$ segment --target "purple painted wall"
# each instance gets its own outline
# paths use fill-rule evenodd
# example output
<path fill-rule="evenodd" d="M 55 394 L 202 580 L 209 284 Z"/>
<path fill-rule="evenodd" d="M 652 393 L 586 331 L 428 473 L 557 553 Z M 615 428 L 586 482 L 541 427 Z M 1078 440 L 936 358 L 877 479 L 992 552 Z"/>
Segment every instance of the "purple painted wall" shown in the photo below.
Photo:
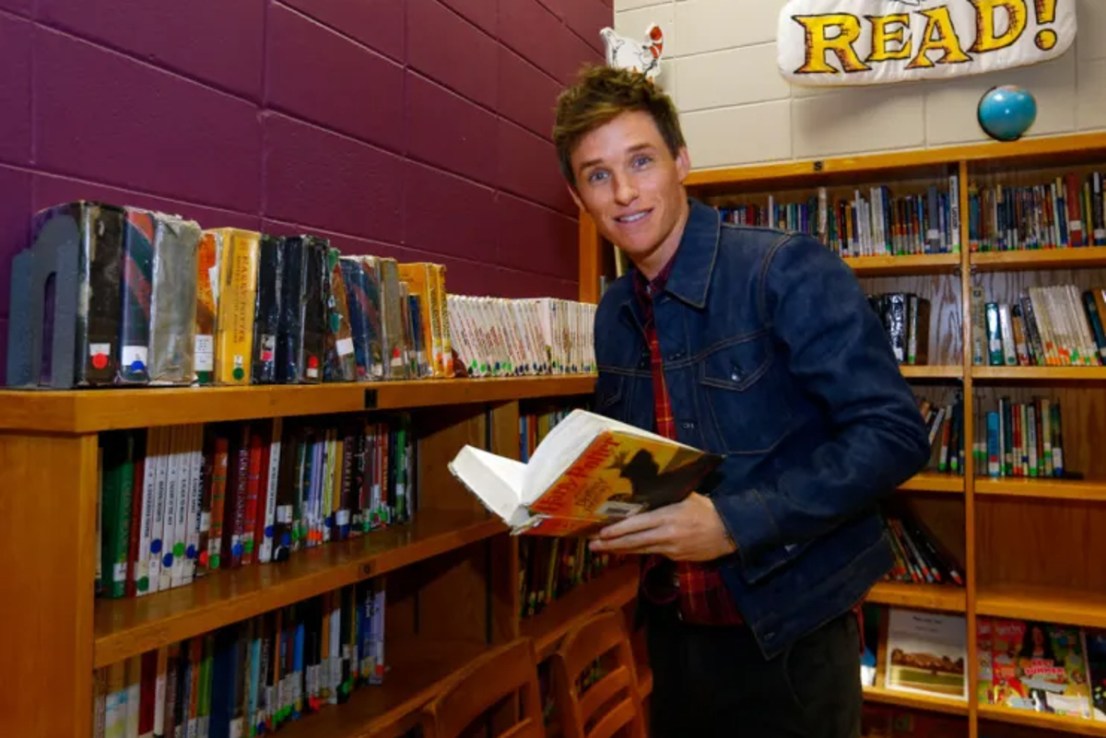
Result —
<path fill-rule="evenodd" d="M 30 213 L 60 201 L 83 198 L 161 209 L 194 218 L 204 227 L 231 225 L 280 233 L 309 231 L 326 235 L 343 251 L 446 263 L 450 291 L 511 296 L 577 296 L 576 211 L 559 177 L 550 135 L 554 97 L 584 61 L 602 61 L 599 28 L 612 23 L 611 0 L 77 0 L 0 0 L 0 353 L 6 345 L 10 258 L 27 243 Z"/>

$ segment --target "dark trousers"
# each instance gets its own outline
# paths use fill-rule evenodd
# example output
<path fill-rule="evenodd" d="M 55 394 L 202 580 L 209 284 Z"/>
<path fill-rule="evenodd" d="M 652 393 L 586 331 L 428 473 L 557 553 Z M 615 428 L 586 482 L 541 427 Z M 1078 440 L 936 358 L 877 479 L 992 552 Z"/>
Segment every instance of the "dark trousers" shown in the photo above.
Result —
<path fill-rule="evenodd" d="M 859 628 L 855 615 L 849 613 L 834 620 L 802 638 L 776 658 L 765 659 L 747 627 L 719 628 L 683 624 L 669 609 L 659 610 L 647 605 L 643 607 L 654 686 L 650 701 L 651 738 L 859 738 L 862 703 Z"/>

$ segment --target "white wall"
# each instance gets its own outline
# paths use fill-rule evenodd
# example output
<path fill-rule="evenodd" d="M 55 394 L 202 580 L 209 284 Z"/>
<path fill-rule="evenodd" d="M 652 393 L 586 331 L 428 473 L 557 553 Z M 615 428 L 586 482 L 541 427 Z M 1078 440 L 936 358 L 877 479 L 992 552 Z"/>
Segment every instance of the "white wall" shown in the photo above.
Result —
<path fill-rule="evenodd" d="M 631 37 L 640 36 L 651 21 L 661 25 L 665 33 L 665 65 L 658 82 L 675 97 L 695 169 L 759 162 L 804 159 L 865 152 L 924 148 L 987 140 L 974 117 L 980 95 L 994 85 L 1010 83 L 1026 86 L 1037 98 L 1039 116 L 1029 135 L 1050 135 L 1106 128 L 1106 0 L 1077 0 L 1078 30 L 1076 44 L 1063 57 L 1046 64 L 953 80 L 830 90 L 793 87 L 777 72 L 775 40 L 778 16 L 786 0 L 614 0 L 616 31 Z"/>

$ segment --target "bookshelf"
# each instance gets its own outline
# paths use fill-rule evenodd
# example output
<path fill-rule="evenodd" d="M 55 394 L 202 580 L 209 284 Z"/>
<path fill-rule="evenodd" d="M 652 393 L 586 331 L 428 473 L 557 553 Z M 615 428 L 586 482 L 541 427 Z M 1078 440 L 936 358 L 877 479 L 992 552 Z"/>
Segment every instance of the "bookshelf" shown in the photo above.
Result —
<path fill-rule="evenodd" d="M 969 183 L 1021 186 L 1049 180 L 1065 172 L 1106 171 L 1106 132 L 911 151 L 748 166 L 691 172 L 686 182 L 691 195 L 718 206 L 758 201 L 803 202 L 823 187 L 833 196 L 882 183 L 906 192 L 958 175 L 961 247 L 958 252 L 846 258 L 868 293 L 892 290 L 918 293 L 932 301 L 929 363 L 901 368 L 917 394 L 962 392 L 964 399 L 964 438 L 975 439 L 978 412 L 1005 395 L 1020 403 L 1041 394 L 1062 404 L 1065 468 L 1082 473 L 1082 479 L 988 477 L 967 448 L 963 476 L 925 472 L 903 484 L 897 493 L 959 559 L 968 578 L 964 588 L 881 582 L 868 595 L 871 603 L 965 614 L 967 622 L 968 701 L 928 698 L 877 687 L 865 689 L 866 701 L 961 716 L 970 737 L 1017 738 L 1023 736 L 1106 735 L 1106 723 L 1043 714 L 982 703 L 977 697 L 976 617 L 1028 619 L 1080 627 L 1106 627 L 1106 536 L 1106 460 L 1101 439 L 1106 436 L 1106 366 L 976 366 L 972 359 L 971 289 L 982 285 L 987 301 L 1007 302 L 1028 287 L 1061 284 L 1106 286 L 1106 246 L 1015 251 L 976 251 L 969 247 Z M 613 279 L 612 250 L 585 216 L 580 227 L 580 300 L 598 301 L 602 275 Z"/>
<path fill-rule="evenodd" d="M 602 608 L 627 608 L 636 590 L 636 567 L 614 566 L 555 600 L 537 616 L 520 620 L 518 543 L 449 473 L 445 464 L 465 442 L 518 458 L 520 409 L 530 403 L 575 404 L 591 396 L 594 377 L 562 375 L 536 378 L 435 380 L 230 388 L 156 388 L 78 391 L 0 390 L 0 512 L 0 552 L 7 557 L 6 602 L 0 609 L 0 643 L 22 688 L 1 698 L 0 734 L 91 737 L 95 669 L 361 581 L 382 578 L 387 590 L 386 660 L 389 670 L 382 684 L 355 690 L 347 704 L 332 707 L 281 728 L 280 735 L 340 737 L 401 734 L 419 707 L 434 696 L 447 677 L 489 647 L 525 634 L 534 637 L 546 657 L 575 622 Z M 95 599 L 98 434 L 110 430 L 281 417 L 376 413 L 411 412 L 418 443 L 419 508 L 410 522 L 296 553 L 285 562 L 218 571 L 189 585 L 136 598 Z"/>

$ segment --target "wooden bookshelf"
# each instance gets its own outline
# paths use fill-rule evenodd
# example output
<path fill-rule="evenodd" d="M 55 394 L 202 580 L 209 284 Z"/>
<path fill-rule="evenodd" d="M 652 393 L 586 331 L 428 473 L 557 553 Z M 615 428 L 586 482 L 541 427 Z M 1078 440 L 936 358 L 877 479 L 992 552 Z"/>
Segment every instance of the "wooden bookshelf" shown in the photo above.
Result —
<path fill-rule="evenodd" d="M 923 472 L 916 475 L 902 484 L 899 489 L 903 491 L 907 491 L 963 495 L 965 488 L 965 479 L 958 475 L 929 472 Z"/>
<path fill-rule="evenodd" d="M 277 734 L 291 738 L 358 738 L 377 735 L 403 725 L 424 704 L 435 696 L 453 673 L 483 653 L 489 646 L 476 641 L 458 641 L 414 638 L 387 643 L 385 650 L 390 669 L 381 685 L 364 686 L 353 692 L 347 704 L 326 706 L 321 711 L 281 728 Z"/>
<path fill-rule="evenodd" d="M 995 584 L 978 587 L 976 609 L 979 614 L 997 617 L 1040 621 L 1085 627 L 1106 628 L 1106 592 L 1092 592 L 1081 589 L 1027 584 Z"/>
<path fill-rule="evenodd" d="M 916 379 L 920 380 L 927 379 L 960 379 L 964 376 L 963 367 L 958 365 L 902 365 L 900 368 L 902 375 L 908 379 Z"/>
<path fill-rule="evenodd" d="M 907 503 L 961 560 L 968 585 L 962 589 L 879 583 L 868 596 L 869 603 L 964 613 L 966 622 L 969 701 L 951 713 L 964 716 L 970 738 L 981 738 L 980 722 L 988 723 L 987 738 L 1003 738 L 1002 723 L 1040 728 L 1040 735 L 1106 735 L 1106 725 L 1004 709 L 977 702 L 976 617 L 997 616 L 1106 628 L 1106 540 L 1106 459 L 1101 440 L 1106 431 L 1106 367 L 972 366 L 971 291 L 981 285 L 987 300 L 1006 302 L 1030 286 L 1075 283 L 1082 289 L 1106 285 L 1106 247 L 990 252 L 971 252 L 969 236 L 969 188 L 974 184 L 1036 185 L 1066 172 L 1106 171 L 1106 132 L 1101 132 L 878 154 L 762 164 L 692 172 L 686 181 L 691 196 L 716 205 L 766 201 L 770 193 L 779 204 L 808 201 L 822 186 L 832 193 L 885 184 L 894 192 L 917 192 L 922 183 L 939 183 L 955 173 L 959 177 L 960 251 L 949 254 L 845 258 L 868 294 L 892 291 L 914 292 L 932 300 L 929 366 L 903 366 L 900 371 L 920 395 L 932 393 L 946 403 L 953 392 L 964 393 L 964 438 L 974 439 L 978 413 L 1006 394 L 1020 402 L 1034 396 L 1051 396 L 1064 408 L 1063 434 L 1065 469 L 1082 474 L 1082 480 L 992 479 L 977 474 L 975 457 L 967 452 L 962 477 L 922 474 L 904 483 L 894 501 Z M 601 274 L 610 247 L 589 223 L 581 225 L 580 299 L 597 302 L 599 283 L 587 274 Z M 934 706 L 868 689 L 866 698 L 874 702 L 893 700 L 913 709 L 932 710 Z"/>
<path fill-rule="evenodd" d="M 952 273 L 960 266 L 961 260 L 959 254 L 930 254 L 895 256 L 878 256 L 856 257 L 845 259 L 846 264 L 850 266 L 858 277 L 868 277 Z"/>
<path fill-rule="evenodd" d="M 866 598 L 869 603 L 954 613 L 963 613 L 966 609 L 966 589 L 950 585 L 937 585 L 894 582 L 880 582 L 873 587 Z"/>
<path fill-rule="evenodd" d="M 971 371 L 972 378 L 981 382 L 995 383 L 999 382 L 1044 384 L 1075 383 L 1099 384 L 1106 383 L 1106 367 L 1036 367 L 1014 366 L 1003 367 L 991 366 L 972 366 Z"/>
<path fill-rule="evenodd" d="M 292 556 L 288 562 L 217 572 L 190 585 L 135 598 L 96 601 L 94 663 L 97 668 L 291 604 L 461 548 L 506 531 L 504 523 L 480 511 L 429 510 L 418 513 L 412 522 L 339 543 L 330 543 Z"/>
<path fill-rule="evenodd" d="M 1106 481 L 1082 481 L 1041 478 L 981 478 L 974 481 L 975 495 L 984 495 L 1094 502 L 1106 502 Z"/>
<path fill-rule="evenodd" d="M 977 271 L 1031 271 L 1069 269 L 1106 268 L 1106 246 L 1092 247 L 1016 251 L 980 252 L 970 254 L 970 264 Z"/>
<path fill-rule="evenodd" d="M 873 686 L 865 686 L 863 690 L 865 699 L 872 702 L 902 706 L 927 711 L 955 715 L 967 716 L 969 711 L 969 704 L 967 700 L 958 700 L 951 698 L 931 695 L 917 694 Z"/>
<path fill-rule="evenodd" d="M 1045 732 L 1041 735 L 1052 735 L 1063 734 L 1093 736 L 1106 736 L 1106 723 L 1072 717 L 1053 715 L 986 704 L 981 704 L 978 708 L 979 719 L 1035 728 Z"/>
<path fill-rule="evenodd" d="M 530 401 L 572 403 L 591 395 L 595 378 L 586 375 L 516 379 L 462 380 L 280 387 L 0 391 L 0 482 L 7 491 L 0 503 L 0 553 L 13 563 L 4 579 L 11 606 L 0 608 L 0 644 L 20 682 L 20 699 L 5 702 L 0 715 L 0 734 L 92 738 L 93 677 L 98 668 L 361 581 L 380 577 L 387 593 L 385 683 L 357 691 L 348 704 L 328 708 L 280 731 L 285 735 L 372 736 L 411 717 L 439 688 L 443 679 L 488 647 L 518 637 L 517 541 L 451 475 L 445 465 L 466 442 L 517 459 L 521 407 Z M 360 414 L 395 410 L 410 411 L 418 445 L 418 507 L 411 522 L 293 554 L 289 561 L 219 571 L 188 585 L 134 599 L 94 599 L 97 537 L 99 433 L 106 430 L 313 415 Z M 604 579 L 581 605 L 611 597 L 608 585 L 621 602 L 633 595 L 619 582 Z M 575 614 L 564 608 L 560 623 L 570 623 Z"/>
<path fill-rule="evenodd" d="M 562 397 L 590 394 L 594 385 L 593 375 L 565 375 L 552 377 L 534 377 L 320 384 L 316 385 L 272 385 L 241 387 L 148 387 L 131 389 L 73 390 L 0 390 L 0 430 L 76 433 L 86 433 L 133 428 L 245 420 L 255 418 L 283 417 L 505 402 L 533 396 Z"/>
<path fill-rule="evenodd" d="M 616 610 L 635 598 L 638 584 L 638 567 L 634 561 L 613 567 L 602 573 L 595 579 L 582 584 L 550 603 L 539 614 L 523 619 L 520 624 L 520 634 L 533 639 L 539 659 L 543 659 L 552 653 L 563 636 L 573 627 L 597 612 L 607 609 Z"/>

